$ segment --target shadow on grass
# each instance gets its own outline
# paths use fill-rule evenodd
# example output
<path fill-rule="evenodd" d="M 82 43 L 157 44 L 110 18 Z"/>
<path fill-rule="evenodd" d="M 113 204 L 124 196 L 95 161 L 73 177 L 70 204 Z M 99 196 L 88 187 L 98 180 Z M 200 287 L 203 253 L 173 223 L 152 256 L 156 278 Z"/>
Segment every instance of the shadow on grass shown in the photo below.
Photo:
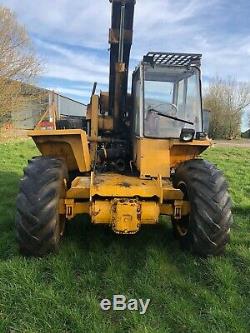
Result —
<path fill-rule="evenodd" d="M 234 214 L 239 215 L 243 217 L 248 217 L 250 221 L 250 206 L 241 206 L 237 205 L 232 208 L 233 215 Z"/>
<path fill-rule="evenodd" d="M 89 250 L 94 247 L 97 243 L 105 248 L 109 248 L 114 244 L 118 243 L 125 247 L 134 246 L 139 243 L 140 245 L 140 249 L 142 249 L 148 245 L 153 245 L 164 238 L 166 243 L 173 239 L 171 230 L 167 227 L 166 222 L 157 224 L 156 226 L 142 226 L 139 232 L 135 234 L 129 235 L 120 235 L 113 232 L 112 228 L 107 225 L 95 225 L 91 224 L 89 216 L 85 215 L 80 215 L 71 222 L 68 223 L 67 230 L 67 238 L 68 238 L 74 241 L 78 244 L 80 248 Z"/>
<path fill-rule="evenodd" d="M 17 173 L 5 171 L 1 171 L 0 174 L 0 259 L 5 260 L 9 259 L 18 254 L 16 241 L 15 236 L 15 226 L 16 196 L 17 196 L 20 179 L 20 177 Z"/>
<path fill-rule="evenodd" d="M 81 215 L 74 219 L 68 226 L 64 241 L 68 244 L 74 244 L 84 258 L 90 253 L 95 256 L 107 256 L 111 259 L 113 256 L 116 260 L 120 257 L 121 262 L 125 264 L 132 269 L 136 266 L 142 267 L 147 257 L 148 248 L 151 251 L 165 251 L 171 253 L 170 251 L 174 251 L 179 247 L 177 241 L 176 243 L 173 237 L 171 228 L 164 222 L 154 226 L 142 226 L 140 231 L 136 234 L 132 235 L 123 235 L 115 234 L 109 226 L 103 225 L 92 225 L 88 216 Z"/>
<path fill-rule="evenodd" d="M 137 261 L 145 258 L 148 247 L 157 248 L 160 243 L 163 248 L 169 243 L 173 244 L 174 241 L 171 230 L 166 225 L 166 223 L 162 223 L 156 226 L 143 226 L 139 232 L 135 235 L 124 236 L 115 234 L 109 226 L 96 226 L 91 224 L 89 216 L 83 215 L 76 218 L 68 223 L 67 232 L 62 241 L 61 248 L 62 250 L 65 244 L 71 244 L 77 247 L 82 254 L 87 255 L 89 251 L 107 253 L 114 250 L 117 246 L 121 252 L 128 254 L 128 258 L 132 255 L 132 260 Z M 16 198 L 18 191 L 20 179 L 20 175 L 13 172 L 1 171 L 0 176 L 0 259 L 5 260 L 10 259 L 18 254 L 15 236 L 15 224 Z"/>

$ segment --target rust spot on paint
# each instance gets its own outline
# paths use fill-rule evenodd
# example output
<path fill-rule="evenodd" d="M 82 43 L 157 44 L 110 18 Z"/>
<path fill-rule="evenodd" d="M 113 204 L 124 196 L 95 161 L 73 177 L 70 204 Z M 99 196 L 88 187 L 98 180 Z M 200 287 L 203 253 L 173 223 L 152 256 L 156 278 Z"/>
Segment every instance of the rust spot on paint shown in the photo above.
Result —
<path fill-rule="evenodd" d="M 131 184 L 127 182 L 123 182 L 117 185 L 128 188 L 131 187 Z"/>

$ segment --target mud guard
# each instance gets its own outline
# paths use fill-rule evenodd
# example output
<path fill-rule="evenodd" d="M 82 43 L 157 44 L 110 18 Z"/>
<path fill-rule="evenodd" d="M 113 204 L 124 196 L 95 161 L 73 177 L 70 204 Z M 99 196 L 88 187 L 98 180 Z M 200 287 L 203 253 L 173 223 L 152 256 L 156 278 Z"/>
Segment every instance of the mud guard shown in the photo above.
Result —
<path fill-rule="evenodd" d="M 28 132 L 28 136 L 31 136 L 37 147 L 43 156 L 50 156 L 59 157 L 63 158 L 66 162 L 69 171 L 79 170 L 81 172 L 87 172 L 91 170 L 91 166 L 89 150 L 87 136 L 86 132 L 80 129 L 72 129 L 70 130 L 33 130 Z"/>

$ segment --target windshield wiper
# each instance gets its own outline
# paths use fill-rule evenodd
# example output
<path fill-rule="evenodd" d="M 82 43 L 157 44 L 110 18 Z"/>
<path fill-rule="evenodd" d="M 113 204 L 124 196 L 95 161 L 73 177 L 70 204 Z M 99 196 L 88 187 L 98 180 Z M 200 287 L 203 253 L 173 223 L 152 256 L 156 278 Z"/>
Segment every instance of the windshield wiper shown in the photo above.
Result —
<path fill-rule="evenodd" d="M 151 111 L 155 112 L 161 116 L 174 120 L 185 123 L 192 125 L 194 125 L 194 123 L 189 121 L 172 116 L 164 114 L 157 110 L 152 108 L 151 108 L 147 111 Z"/>

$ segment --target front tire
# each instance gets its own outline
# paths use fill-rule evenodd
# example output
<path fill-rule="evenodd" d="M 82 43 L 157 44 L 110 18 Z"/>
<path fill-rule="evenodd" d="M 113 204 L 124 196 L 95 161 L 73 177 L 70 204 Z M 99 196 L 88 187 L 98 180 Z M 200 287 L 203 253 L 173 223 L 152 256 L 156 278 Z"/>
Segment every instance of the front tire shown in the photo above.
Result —
<path fill-rule="evenodd" d="M 180 220 L 172 220 L 174 233 L 175 237 L 179 239 L 182 248 L 189 250 L 203 257 L 215 255 L 219 255 L 223 253 L 226 245 L 229 241 L 229 237 L 230 227 L 233 221 L 231 210 L 231 200 L 228 191 L 228 187 L 222 172 L 216 168 L 213 164 L 203 160 L 196 159 L 182 163 L 176 170 L 173 181 L 174 187 L 181 189 L 184 194 L 184 199 L 189 200 L 191 207 L 191 211 L 189 216 L 184 217 Z"/>
<path fill-rule="evenodd" d="M 28 256 L 43 256 L 57 250 L 59 242 L 64 230 L 65 218 L 64 216 L 59 215 L 59 199 L 65 197 L 67 173 L 67 169 L 63 160 L 51 157 L 38 157 L 32 159 L 24 171 L 24 176 L 21 181 L 20 187 L 20 191 L 17 197 L 16 230 L 17 239 L 21 253 Z"/>

